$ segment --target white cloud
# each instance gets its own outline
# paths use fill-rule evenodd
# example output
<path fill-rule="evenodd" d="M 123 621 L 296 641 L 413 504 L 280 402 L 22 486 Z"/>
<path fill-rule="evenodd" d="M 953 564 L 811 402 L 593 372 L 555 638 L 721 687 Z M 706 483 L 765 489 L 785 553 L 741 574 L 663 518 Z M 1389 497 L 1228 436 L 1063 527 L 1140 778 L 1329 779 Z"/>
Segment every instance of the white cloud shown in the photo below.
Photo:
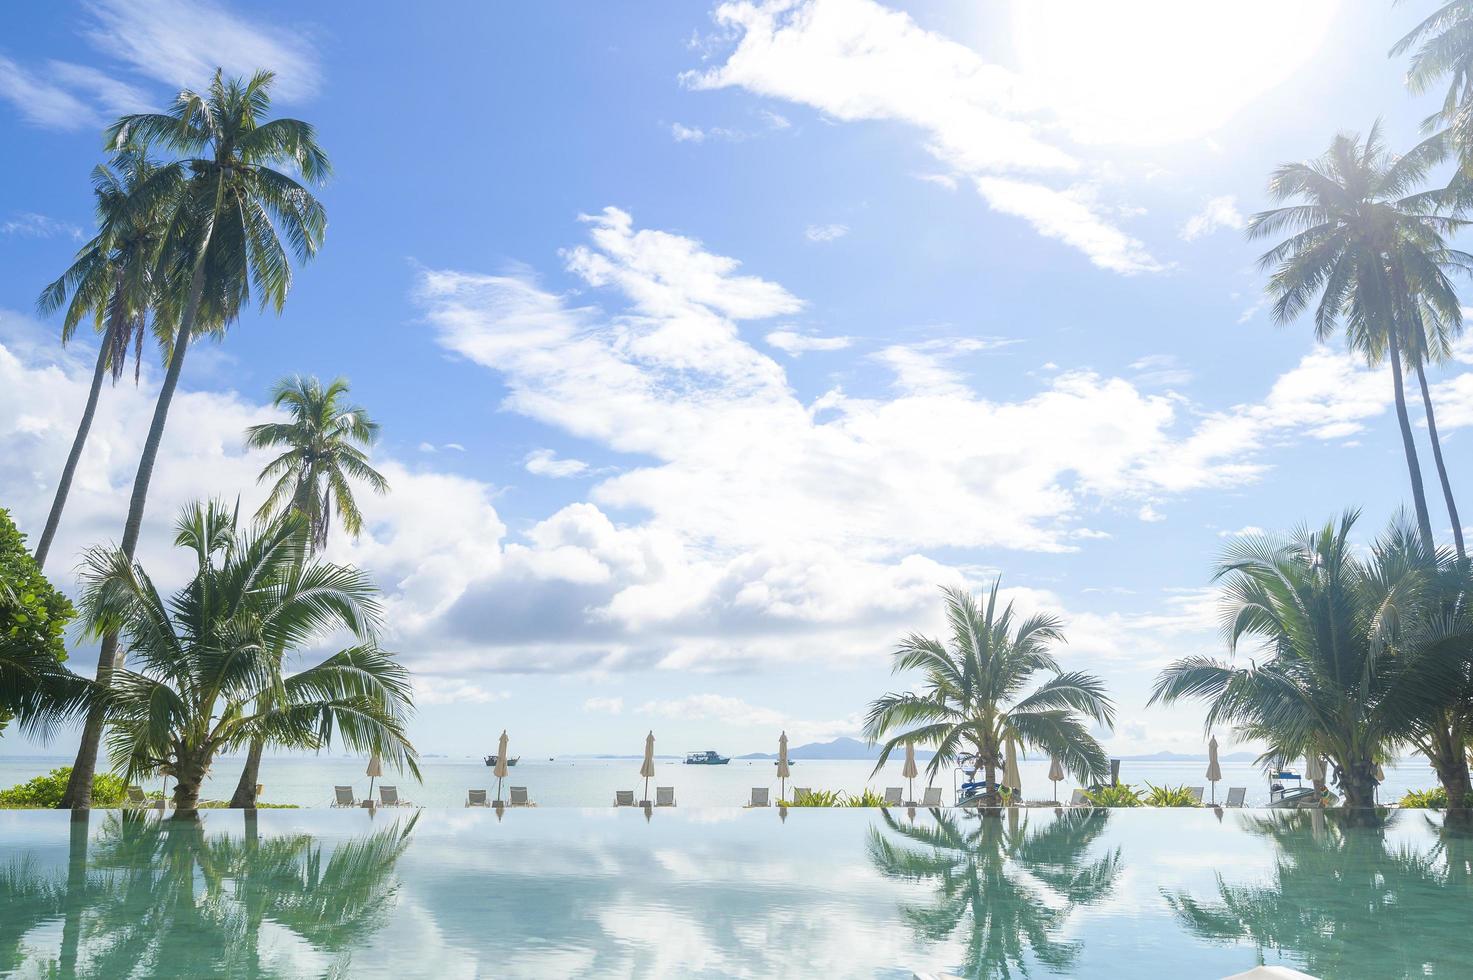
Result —
<path fill-rule="evenodd" d="M 0 234 L 39 238 L 47 238 L 63 236 L 80 241 L 84 236 L 83 229 L 71 223 L 51 218 L 45 215 L 31 212 L 22 212 L 0 223 Z"/>
<path fill-rule="evenodd" d="M 528 454 L 524 462 L 525 469 L 532 474 L 558 478 L 563 478 L 581 475 L 589 470 L 588 464 L 580 460 L 568 458 L 558 458 L 555 450 L 545 448 L 535 450 Z"/>
<path fill-rule="evenodd" d="M 1221 229 L 1242 230 L 1246 225 L 1246 219 L 1237 207 L 1235 197 L 1228 195 L 1213 198 L 1206 202 L 1201 210 L 1189 218 L 1181 229 L 1179 234 L 1181 239 L 1189 242 Z"/>
<path fill-rule="evenodd" d="M 708 693 L 670 699 L 646 701 L 635 710 L 640 714 L 687 721 L 709 721 L 739 729 L 752 729 L 764 731 L 785 730 L 793 743 L 828 740 L 842 736 L 857 737 L 861 732 L 862 722 L 857 715 L 831 721 L 817 721 L 794 718 L 775 710 L 754 705 L 742 699 L 725 695 Z"/>
<path fill-rule="evenodd" d="M 615 715 L 622 714 L 624 703 L 622 697 L 589 697 L 583 704 L 584 712 L 604 713 Z"/>
<path fill-rule="evenodd" d="M 1155 387 L 1179 387 L 1188 384 L 1193 378 L 1193 373 L 1181 364 L 1176 355 L 1164 354 L 1156 354 L 1139 358 L 1128 366 L 1135 372 L 1134 379 L 1138 384 Z"/>
<path fill-rule="evenodd" d="M 510 692 L 490 690 L 459 677 L 441 677 L 417 672 L 413 677 L 416 704 L 422 705 L 437 705 L 461 703 L 481 704 L 508 699 Z"/>
<path fill-rule="evenodd" d="M 955 192 L 958 188 L 958 183 L 955 177 L 947 174 L 933 173 L 921 173 L 913 175 L 916 179 L 933 184 L 949 191 Z"/>
<path fill-rule="evenodd" d="M 1218 531 L 1218 536 L 1223 538 L 1234 537 L 1246 537 L 1260 535 L 1264 533 L 1264 529 L 1255 525 L 1246 525 L 1235 530 L 1224 529 Z"/>
<path fill-rule="evenodd" d="M 810 242 L 825 243 L 834 241 L 847 235 L 850 230 L 847 225 L 836 223 L 817 225 L 809 224 L 805 230 L 805 236 Z"/>
<path fill-rule="evenodd" d="M 767 333 L 764 338 L 767 344 L 795 357 L 810 351 L 831 351 L 845 349 L 852 345 L 854 339 L 844 336 L 822 337 L 797 333 L 789 330 L 780 330 Z"/>
<path fill-rule="evenodd" d="M 1167 519 L 1154 506 L 1147 504 L 1140 507 L 1137 513 L 1138 519 L 1144 522 L 1159 522 Z"/>
<path fill-rule="evenodd" d="M 103 109 L 94 103 L 87 92 L 78 92 L 35 71 L 26 68 L 9 58 L 0 56 L 0 97 L 11 103 L 26 121 L 43 127 L 68 131 L 95 128 L 103 124 L 107 117 Z"/>
<path fill-rule="evenodd" d="M 1039 232 L 1084 252 L 1097 266 L 1121 273 L 1154 272 L 1164 268 L 1141 243 L 1111 223 L 1088 183 L 1060 188 L 1017 178 L 1018 173 L 1066 177 L 1083 171 L 1084 163 L 1059 145 L 1038 117 L 1047 106 L 1010 70 L 985 61 L 970 48 L 918 26 L 907 14 L 889 9 L 871 0 L 773 0 L 765 3 L 724 3 L 715 10 L 716 21 L 738 39 L 723 64 L 709 70 L 687 72 L 682 78 L 692 89 L 742 88 L 757 94 L 811 106 L 840 121 L 883 120 L 907 123 L 924 133 L 925 147 L 950 173 L 967 175 L 994 210 L 1026 219 Z"/>

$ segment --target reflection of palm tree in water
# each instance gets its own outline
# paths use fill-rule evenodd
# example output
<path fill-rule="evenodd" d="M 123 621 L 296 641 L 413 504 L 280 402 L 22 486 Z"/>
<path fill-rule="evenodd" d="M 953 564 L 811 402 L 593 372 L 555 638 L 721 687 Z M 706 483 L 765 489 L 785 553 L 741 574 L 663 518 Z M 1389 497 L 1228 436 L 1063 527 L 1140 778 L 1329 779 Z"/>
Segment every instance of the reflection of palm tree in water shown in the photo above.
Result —
<path fill-rule="evenodd" d="M 202 822 L 162 822 L 136 813 L 110 817 L 87 855 L 85 833 L 79 845 L 74 834 L 70 865 L 82 873 L 68 873 L 66 885 L 18 865 L 0 874 L 0 974 L 33 960 L 38 951 L 20 946 L 25 931 L 50 917 L 64 915 L 61 960 L 46 972 L 66 977 L 109 977 L 164 971 L 173 975 L 262 977 L 299 974 L 301 963 L 262 966 L 258 937 L 265 922 L 287 930 L 308 947 L 333 959 L 329 975 L 345 975 L 352 950 L 365 944 L 393 907 L 397 885 L 391 871 L 406 847 L 417 816 L 369 835 L 341 842 L 330 848 L 306 834 L 258 837 L 253 813 L 247 816 L 246 837 L 206 836 Z"/>
<path fill-rule="evenodd" d="M 1335 811 L 1285 811 L 1245 820 L 1245 828 L 1272 841 L 1277 851 L 1273 880 L 1266 884 L 1230 884 L 1218 875 L 1217 901 L 1200 901 L 1184 892 L 1167 892 L 1164 897 L 1181 921 L 1198 937 L 1227 944 L 1251 942 L 1262 961 L 1264 950 L 1279 950 L 1315 976 L 1466 976 L 1468 914 L 1473 905 L 1473 837 L 1437 828 L 1438 840 L 1423 849 L 1388 842 L 1385 831 L 1402 816 L 1390 811 L 1372 825 Z"/>
<path fill-rule="evenodd" d="M 996 813 L 961 814 L 932 811 L 933 823 L 906 823 L 883 812 L 887 833 L 871 827 L 868 848 L 871 862 L 885 876 L 935 884 L 937 895 L 933 905 L 902 905 L 902 914 L 922 939 L 937 943 L 949 940 L 962 924 L 967 924 L 965 976 L 978 978 L 1010 975 L 1013 969 L 1026 971 L 1025 952 L 1030 948 L 1035 959 L 1059 973 L 1070 970 L 1080 951 L 1080 944 L 1055 938 L 1074 908 L 1099 901 L 1111 891 L 1122 867 L 1118 848 L 1089 863 L 1086 854 L 1102 832 L 1110 816 L 1105 810 L 1076 810 L 1065 812 L 1039 827 L 1012 808 L 1005 818 Z"/>

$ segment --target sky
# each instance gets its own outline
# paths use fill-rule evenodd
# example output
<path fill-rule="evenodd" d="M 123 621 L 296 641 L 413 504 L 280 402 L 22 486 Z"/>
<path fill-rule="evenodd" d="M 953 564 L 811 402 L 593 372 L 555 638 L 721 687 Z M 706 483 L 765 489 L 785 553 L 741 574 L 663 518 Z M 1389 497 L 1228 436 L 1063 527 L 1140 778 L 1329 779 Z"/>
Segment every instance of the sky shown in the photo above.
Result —
<path fill-rule="evenodd" d="M 1201 5 L 1149 0 L 1103 4 L 810 2 L 562 5 L 431 2 L 359 11 L 285 3 L 85 0 L 0 9 L 0 503 L 35 538 L 76 425 L 96 350 L 85 336 L 64 347 L 33 305 L 91 229 L 90 168 L 103 160 L 100 131 L 118 113 L 162 106 L 213 71 L 277 70 L 275 113 L 311 120 L 334 163 L 325 248 L 298 273 L 284 313 L 247 313 L 222 341 L 192 348 L 153 482 L 139 556 L 165 582 L 186 573 L 167 531 L 182 503 L 211 494 L 256 505 L 263 457 L 243 447 L 243 428 L 273 416 L 267 392 L 283 374 L 342 375 L 384 432 L 373 456 L 393 491 L 359 498 L 368 526 L 356 542 L 337 534 L 328 555 L 369 569 L 386 595 L 388 645 L 414 670 L 419 711 L 410 731 L 420 751 L 461 755 L 491 751 L 502 728 L 528 754 L 638 752 L 649 729 L 662 751 L 772 751 L 780 729 L 799 743 L 858 733 L 867 701 L 920 680 L 890 674 L 891 651 L 905 633 L 940 631 L 942 585 L 984 589 L 997 577 L 1019 609 L 1056 611 L 1067 623 L 1062 662 L 1103 676 L 1120 706 L 1111 752 L 1204 751 L 1200 706 L 1145 707 L 1155 673 L 1182 654 L 1223 654 L 1211 564 L 1234 535 L 1321 522 L 1357 506 L 1366 541 L 1409 497 L 1387 374 L 1313 340 L 1309 323 L 1273 324 L 1244 222 L 1266 206 L 1271 168 L 1321 153 L 1335 133 L 1382 122 L 1392 147 L 1410 146 L 1432 102 L 1409 95 L 1388 48 L 1432 6 L 1347 0 Z M 154 353 L 141 374 L 107 389 L 47 571 L 69 591 L 82 548 L 116 540 L 161 371 Z M 1473 485 L 1465 442 L 1473 422 L 1473 344 L 1430 374 L 1454 488 Z M 1435 522 L 1449 533 L 1417 412 Z M 96 648 L 78 642 L 71 663 L 90 671 Z M 0 754 L 39 750 L 13 731 Z"/>

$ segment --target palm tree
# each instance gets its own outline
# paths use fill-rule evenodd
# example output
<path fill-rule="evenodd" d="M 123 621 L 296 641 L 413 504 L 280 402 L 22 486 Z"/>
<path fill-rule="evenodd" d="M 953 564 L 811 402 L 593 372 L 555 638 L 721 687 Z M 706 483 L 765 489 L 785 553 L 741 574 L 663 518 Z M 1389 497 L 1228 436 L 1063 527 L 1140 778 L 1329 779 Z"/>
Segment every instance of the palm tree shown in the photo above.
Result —
<path fill-rule="evenodd" d="M 1464 201 L 1473 185 L 1473 0 L 1452 0 L 1427 17 L 1393 46 L 1388 56 L 1399 57 L 1415 48 L 1406 77 L 1407 86 L 1416 94 L 1423 94 L 1447 78 L 1448 88 L 1440 108 L 1424 122 L 1424 129 L 1437 134 L 1451 144 L 1459 159 L 1459 166 L 1452 175 L 1450 187 Z"/>
<path fill-rule="evenodd" d="M 1448 654 L 1469 637 L 1465 625 L 1447 618 L 1430 602 L 1427 569 L 1409 556 L 1407 545 L 1421 546 L 1420 535 L 1396 522 L 1363 562 L 1355 557 L 1349 539 L 1358 515 L 1350 512 L 1314 532 L 1304 528 L 1286 539 L 1268 534 L 1245 538 L 1228 549 L 1218 563 L 1214 581 L 1224 582 L 1221 620 L 1233 654 L 1246 637 L 1260 640 L 1266 659 L 1243 666 L 1202 656 L 1180 658 L 1157 677 L 1150 704 L 1192 697 L 1209 702 L 1205 729 L 1233 723 L 1241 736 L 1269 740 L 1277 754 L 1291 758 L 1314 752 L 1328 757 L 1348 807 L 1372 807 L 1375 763 L 1447 697 L 1446 679 L 1461 657 Z"/>
<path fill-rule="evenodd" d="M 1462 226 L 1462 220 L 1444 214 L 1441 195 L 1413 191 L 1444 154 L 1442 142 L 1434 137 L 1399 158 L 1386 153 L 1377 123 L 1363 143 L 1355 136 L 1341 133 L 1319 159 L 1278 167 L 1270 183 L 1270 194 L 1278 201 L 1297 200 L 1294 204 L 1259 213 L 1249 221 L 1249 238 L 1260 238 L 1291 229 L 1292 235 L 1259 258 L 1260 268 L 1273 269 L 1268 289 L 1274 297 L 1273 316 L 1281 324 L 1292 321 L 1318 297 L 1315 312 L 1315 339 L 1325 342 L 1343 322 L 1348 348 L 1363 354 L 1372 367 L 1384 359 L 1390 362 L 1397 416 L 1411 483 L 1418 528 L 1430 549 L 1433 539 L 1424 489 L 1405 398 L 1402 366 L 1409 346 L 1417 345 L 1415 320 L 1419 310 L 1434 313 L 1441 323 L 1461 324 L 1460 304 L 1445 269 L 1473 267 L 1473 257 L 1447 248 L 1444 236 Z"/>
<path fill-rule="evenodd" d="M 93 635 L 115 630 L 126 635 L 138 669 L 117 670 L 106 702 L 110 755 L 125 767 L 129 780 L 160 772 L 177 780 L 173 801 L 182 815 L 196 809 L 200 787 L 218 753 L 244 748 L 257 738 L 269 745 L 315 750 L 330 746 L 335 734 L 354 751 L 375 752 L 418 775 L 416 756 L 403 728 L 412 705 L 407 671 L 371 640 L 379 616 L 375 588 L 358 570 L 306 557 L 306 525 L 299 515 L 287 515 L 253 534 L 241 532 L 221 502 L 187 507 L 176 526 L 176 543 L 194 553 L 197 568 L 191 581 L 165 601 L 145 571 L 118 548 L 93 548 L 84 556 L 82 619 Z M 282 656 L 323 641 L 336 630 L 351 630 L 360 641 L 306 669 L 283 678 Z"/>
<path fill-rule="evenodd" d="M 63 344 L 70 340 L 82 319 L 90 317 L 101 339 L 89 393 L 45 526 L 34 551 L 38 567 L 44 567 L 94 418 L 104 377 L 110 369 L 114 385 L 121 376 L 131 348 L 135 358 L 135 384 L 141 361 L 146 319 L 158 292 L 155 274 L 169 194 L 151 193 L 145 210 L 139 188 L 153 178 L 156 169 L 141 152 L 119 152 L 112 166 L 98 165 L 92 173 L 99 232 L 81 248 L 66 271 L 43 291 L 36 304 L 43 316 L 66 306 L 61 335 Z"/>
<path fill-rule="evenodd" d="M 376 442 L 380 426 L 360 407 L 343 401 L 350 388 L 345 378 L 334 379 L 325 389 L 318 379 L 298 375 L 278 381 L 272 392 L 274 406 L 288 410 L 290 423 L 264 423 L 247 429 L 247 446 L 259 449 L 286 449 L 261 471 L 259 483 L 276 477 L 276 482 L 256 516 L 264 520 L 291 509 L 304 515 L 309 522 L 313 549 L 325 548 L 334 504 L 345 530 L 354 537 L 361 533 L 363 521 L 349 479 L 363 480 L 376 494 L 388 493 L 388 482 L 370 465 L 364 449 Z"/>
<path fill-rule="evenodd" d="M 321 183 L 329 174 L 330 166 L 311 126 L 295 119 L 263 119 L 270 107 L 271 71 L 258 71 L 247 81 L 224 81 L 218 70 L 205 94 L 182 90 L 169 112 L 126 115 L 109 128 L 106 142 L 115 149 L 137 148 L 140 152 L 157 143 L 180 155 L 137 188 L 140 208 L 147 209 L 155 199 L 170 201 L 160 262 L 161 301 L 167 321 L 177 322 L 167 354 L 167 368 L 136 472 L 119 551 L 131 561 L 139 535 L 151 477 L 170 407 L 191 338 L 202 331 L 222 332 L 249 299 L 253 282 L 262 305 L 281 310 L 293 279 L 288 250 L 303 261 L 317 253 L 325 230 L 326 211 L 306 187 L 278 167 L 292 168 L 308 183 Z M 87 807 L 104 720 L 99 711 L 89 714 L 62 807 Z M 117 635 L 103 635 L 97 671 L 98 684 L 108 687 L 117 661 Z"/>
<path fill-rule="evenodd" d="M 949 644 L 914 633 L 904 639 L 894 653 L 894 673 L 918 669 L 924 673 L 924 693 L 892 693 L 875 700 L 869 707 L 864 732 L 873 743 L 894 732 L 882 748 L 875 772 L 899 745 L 934 746 L 936 751 L 926 770 L 933 778 L 943 765 L 968 757 L 974 777 L 979 768 L 985 770 L 984 806 L 1000 805 L 995 775 L 1008 742 L 1050 754 L 1082 782 L 1105 777 L 1109 764 L 1103 748 L 1087 730 L 1086 718 L 1107 726 L 1113 723 L 1113 705 L 1098 677 L 1082 672 L 1064 672 L 1048 649 L 1050 644 L 1064 642 L 1061 620 L 1050 614 L 1038 614 L 1019 620 L 1011 604 L 998 609 L 1000 579 L 994 582 L 983 607 L 969 591 L 943 588 L 951 639 Z M 1024 692 L 1038 671 L 1053 675 L 1030 693 Z"/>

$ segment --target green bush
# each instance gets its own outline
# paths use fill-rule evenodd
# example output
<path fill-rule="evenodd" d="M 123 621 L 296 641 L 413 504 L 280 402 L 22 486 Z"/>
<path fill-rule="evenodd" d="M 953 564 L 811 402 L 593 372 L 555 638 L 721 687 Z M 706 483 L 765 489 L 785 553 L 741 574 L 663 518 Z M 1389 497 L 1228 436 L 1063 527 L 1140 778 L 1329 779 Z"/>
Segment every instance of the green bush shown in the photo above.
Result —
<path fill-rule="evenodd" d="M 1428 790 L 1410 790 L 1399 800 L 1399 806 L 1403 808 L 1432 809 L 1446 809 L 1448 800 L 1447 792 L 1444 787 L 1439 786 Z M 1473 791 L 1465 795 L 1465 806 L 1473 807 Z"/>
<path fill-rule="evenodd" d="M 66 660 L 64 628 L 75 616 L 75 611 L 65 596 L 55 590 L 37 567 L 25 544 L 25 537 L 18 529 L 5 509 L 0 508 L 0 664 L 32 664 L 39 658 L 49 658 L 58 663 Z M 0 705 L 0 732 L 12 717 L 5 705 Z"/>
<path fill-rule="evenodd" d="M 822 808 L 844 806 L 843 795 L 840 791 L 817 789 L 811 791 L 800 800 L 780 801 L 778 805 L 790 807 L 809 807 Z"/>
<path fill-rule="evenodd" d="M 1156 786 L 1146 781 L 1148 791 L 1142 799 L 1144 805 L 1154 807 L 1195 807 L 1200 805 L 1185 786 L 1170 787 L 1166 786 Z"/>
<path fill-rule="evenodd" d="M 885 805 L 885 801 L 883 795 L 875 792 L 871 789 L 867 788 L 857 795 L 840 794 L 844 796 L 843 807 L 881 807 Z"/>
<path fill-rule="evenodd" d="M 25 783 L 0 791 L 0 808 L 54 808 L 60 803 L 71 774 L 71 766 L 65 766 L 52 770 L 49 774 L 37 777 Z M 93 808 L 116 808 L 122 806 L 126 793 L 126 783 L 121 777 L 108 773 L 98 773 L 93 778 L 92 802 Z"/>
<path fill-rule="evenodd" d="M 1127 807 L 1141 807 L 1143 803 L 1140 793 L 1129 784 L 1122 783 L 1114 786 L 1107 786 L 1084 792 L 1085 797 L 1093 806 L 1114 808 Z"/>

